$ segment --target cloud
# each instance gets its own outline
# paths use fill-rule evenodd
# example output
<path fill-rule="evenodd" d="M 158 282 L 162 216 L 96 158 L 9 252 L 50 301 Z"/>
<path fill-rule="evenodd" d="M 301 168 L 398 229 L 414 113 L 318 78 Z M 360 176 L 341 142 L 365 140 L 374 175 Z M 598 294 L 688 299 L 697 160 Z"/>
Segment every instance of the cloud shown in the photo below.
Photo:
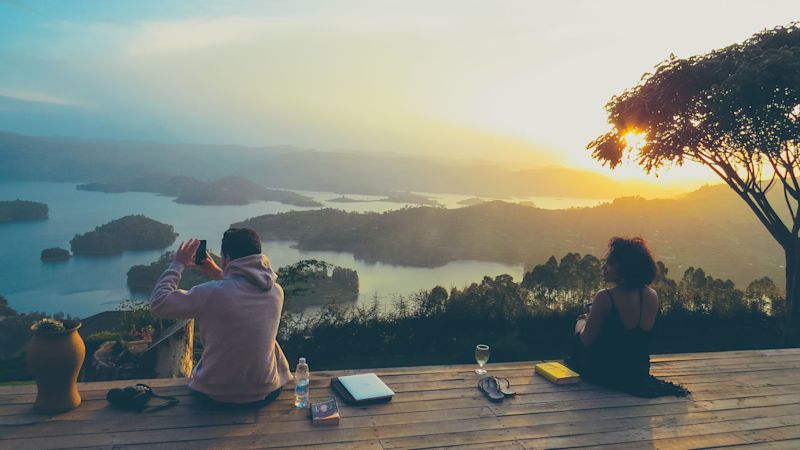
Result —
<path fill-rule="evenodd" d="M 152 55 L 182 53 L 250 42 L 267 31 L 283 26 L 281 19 L 261 18 L 226 17 L 224 18 L 200 18 L 175 21 L 153 21 L 143 22 L 138 25 L 138 31 L 129 43 L 128 52 L 133 55 Z"/>
<path fill-rule="evenodd" d="M 75 100 L 57 96 L 42 92 L 28 90 L 10 89 L 0 87 L 0 96 L 26 102 L 41 103 L 53 105 L 73 107 L 85 107 L 86 105 L 81 102 Z"/>

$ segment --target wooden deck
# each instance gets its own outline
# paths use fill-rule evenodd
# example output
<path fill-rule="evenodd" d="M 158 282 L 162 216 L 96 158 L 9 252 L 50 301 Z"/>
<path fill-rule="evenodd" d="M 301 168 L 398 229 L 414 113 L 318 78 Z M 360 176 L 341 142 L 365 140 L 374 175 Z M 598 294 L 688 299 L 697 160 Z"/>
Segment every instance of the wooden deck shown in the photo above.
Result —
<path fill-rule="evenodd" d="M 291 390 L 286 390 L 276 402 L 260 410 L 219 412 L 195 405 L 182 379 L 145 380 L 159 392 L 180 396 L 181 405 L 149 414 L 137 414 L 109 408 L 103 396 L 110 387 L 130 385 L 131 381 L 91 383 L 80 385 L 84 401 L 79 409 L 56 416 L 38 416 L 30 409 L 35 396 L 35 386 L 0 387 L 0 449 L 88 448 L 259 448 L 388 449 L 442 447 L 481 449 L 509 449 L 582 447 L 601 448 L 694 448 L 719 446 L 800 449 L 800 349 L 773 350 L 666 355 L 653 356 L 653 373 L 686 386 L 694 392 L 690 398 L 642 399 L 585 384 L 557 387 L 533 374 L 533 362 L 488 365 L 491 374 L 508 378 L 517 390 L 517 396 L 497 404 L 488 402 L 478 391 L 473 366 L 435 366 L 375 370 L 397 394 L 391 403 L 364 407 L 347 407 L 340 402 L 342 421 L 337 427 L 312 427 L 304 412 L 293 408 Z M 315 372 L 312 381 L 312 398 L 330 397 L 329 378 L 346 372 Z"/>

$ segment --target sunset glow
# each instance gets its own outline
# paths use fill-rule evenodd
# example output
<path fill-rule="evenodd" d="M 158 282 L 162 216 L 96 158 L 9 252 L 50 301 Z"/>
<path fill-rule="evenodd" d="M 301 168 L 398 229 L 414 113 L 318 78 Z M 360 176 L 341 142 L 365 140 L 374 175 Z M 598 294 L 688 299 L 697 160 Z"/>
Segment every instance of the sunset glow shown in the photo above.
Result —
<path fill-rule="evenodd" d="M 632 130 L 623 135 L 623 139 L 628 149 L 628 150 L 636 152 L 646 145 L 646 133 L 635 130 Z"/>
<path fill-rule="evenodd" d="M 797 11 L 793 2 L 771 2 L 768 8 L 752 2 L 655 2 L 632 9 L 621 1 L 550 4 L 510 1 L 502 3 L 345 1 L 243 2 L 234 8 L 211 2 L 110 3 L 87 0 L 77 9 L 72 2 L 41 1 L 27 5 L 0 1 L 0 120 L 3 129 L 20 133 L 167 142 L 267 145 L 288 144 L 306 148 L 420 155 L 453 160 L 478 159 L 516 167 L 558 165 L 604 173 L 619 178 L 653 179 L 634 166 L 607 173 L 586 150 L 586 144 L 608 128 L 603 105 L 612 96 L 631 86 L 671 53 L 683 58 L 738 42 L 761 29 L 775 27 Z M 665 173 L 658 183 L 696 183 L 716 181 L 709 172 L 683 167 Z M 626 23 L 624 29 L 609 27 L 610 23 Z"/>

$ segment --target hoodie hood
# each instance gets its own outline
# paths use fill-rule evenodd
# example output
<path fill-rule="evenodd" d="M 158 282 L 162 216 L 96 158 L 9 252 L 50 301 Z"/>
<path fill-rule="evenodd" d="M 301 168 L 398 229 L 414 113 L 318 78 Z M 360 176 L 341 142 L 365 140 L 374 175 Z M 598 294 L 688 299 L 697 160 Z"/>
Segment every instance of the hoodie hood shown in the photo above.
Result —
<path fill-rule="evenodd" d="M 274 285 L 278 275 L 272 269 L 268 257 L 262 254 L 257 255 L 252 255 L 232 260 L 227 265 L 224 271 L 224 277 L 234 276 L 244 278 L 266 291 L 270 290 Z"/>

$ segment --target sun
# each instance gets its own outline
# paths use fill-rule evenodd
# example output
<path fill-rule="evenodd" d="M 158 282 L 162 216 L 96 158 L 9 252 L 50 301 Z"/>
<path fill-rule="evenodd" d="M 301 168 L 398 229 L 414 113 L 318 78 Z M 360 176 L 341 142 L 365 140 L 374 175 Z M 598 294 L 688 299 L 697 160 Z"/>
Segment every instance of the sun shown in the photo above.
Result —
<path fill-rule="evenodd" d="M 637 130 L 632 130 L 621 136 L 626 146 L 629 150 L 638 151 L 647 144 L 646 136 L 647 138 L 646 132 L 641 132 Z"/>

